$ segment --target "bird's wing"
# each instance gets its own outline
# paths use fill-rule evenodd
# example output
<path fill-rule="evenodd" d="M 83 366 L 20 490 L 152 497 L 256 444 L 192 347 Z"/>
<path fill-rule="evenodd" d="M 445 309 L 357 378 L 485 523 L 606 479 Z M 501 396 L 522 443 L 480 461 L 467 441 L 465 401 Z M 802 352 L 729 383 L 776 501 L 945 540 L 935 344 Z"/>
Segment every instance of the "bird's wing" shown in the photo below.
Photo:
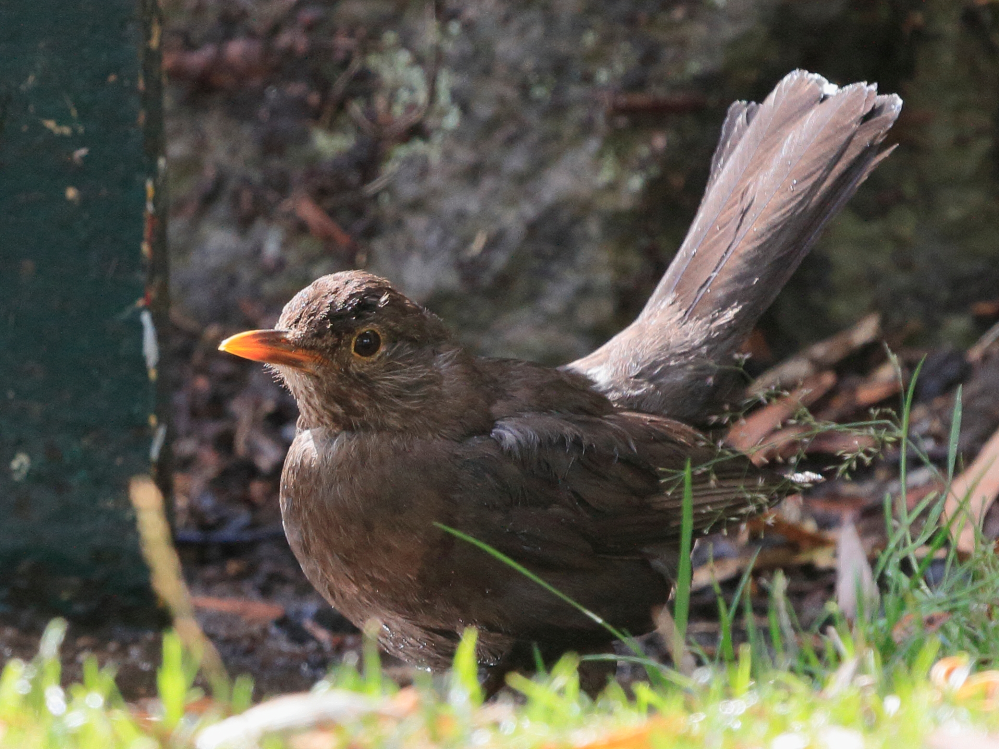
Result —
<path fill-rule="evenodd" d="M 784 78 L 762 104 L 737 102 L 730 108 L 712 164 L 710 180 L 696 216 L 679 251 L 637 320 L 590 355 L 566 366 L 588 376 L 620 407 L 659 414 L 696 423 L 732 394 L 731 379 L 724 376 L 739 345 L 803 259 L 828 220 L 838 212 L 878 163 L 891 151 L 880 145 L 900 112 L 902 102 L 896 95 L 878 95 L 875 86 L 862 83 L 837 88 L 820 76 L 797 70 Z"/>
<path fill-rule="evenodd" d="M 696 431 L 670 419 L 629 412 L 600 417 L 533 413 L 498 420 L 487 441 L 480 441 L 474 465 L 489 488 L 478 495 L 495 497 L 495 510 L 503 516 L 493 540 L 511 549 L 523 542 L 524 550 L 536 549 L 543 559 L 552 554 L 582 555 L 643 556 L 647 550 L 680 542 L 685 467 L 689 458 L 691 469 L 694 532 L 702 532 L 756 513 L 792 490 L 793 484 L 781 475 L 755 466 L 743 455 L 720 450 Z"/>
<path fill-rule="evenodd" d="M 696 431 L 670 420 L 636 413 L 618 413 L 601 416 L 531 412 L 498 420 L 490 435 L 472 438 L 448 464 L 439 485 L 449 487 L 443 523 L 462 531 L 518 562 L 591 612 L 633 633 L 650 629 L 652 608 L 666 601 L 679 559 L 685 465 L 691 459 L 694 528 L 699 534 L 732 518 L 741 519 L 776 501 L 793 487 L 785 478 L 755 467 L 742 455 L 721 453 Z M 435 570 L 446 570 L 427 585 L 439 597 L 447 594 L 451 570 L 462 570 L 463 576 L 479 575 L 489 595 L 469 603 L 473 586 L 462 587 L 463 605 L 486 630 L 511 631 L 541 642 L 584 643 L 607 637 L 601 626 L 470 544 L 453 543 L 434 551 Z"/>

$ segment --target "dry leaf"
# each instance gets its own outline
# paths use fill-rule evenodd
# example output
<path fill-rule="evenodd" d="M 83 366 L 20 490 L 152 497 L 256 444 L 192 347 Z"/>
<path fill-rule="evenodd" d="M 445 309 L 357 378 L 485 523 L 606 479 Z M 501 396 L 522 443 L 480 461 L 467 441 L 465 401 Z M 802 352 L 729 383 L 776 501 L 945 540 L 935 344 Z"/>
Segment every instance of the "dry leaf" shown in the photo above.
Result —
<path fill-rule="evenodd" d="M 341 724 L 356 720 L 367 715 L 376 714 L 400 719 L 411 712 L 410 700 L 397 696 L 392 699 L 376 699 L 344 690 L 334 689 L 320 693 L 301 693 L 285 695 L 259 704 L 239 715 L 228 718 L 201 731 L 195 742 L 196 749 L 216 749 L 254 747 L 269 733 L 311 729 L 324 724 Z"/>
<path fill-rule="evenodd" d="M 903 616 L 893 628 L 892 637 L 896 644 L 900 644 L 916 635 L 922 636 L 936 632 L 945 622 L 951 618 L 951 614 L 946 612 L 937 612 L 924 617 L 915 613 L 909 613 Z"/>
<path fill-rule="evenodd" d="M 984 446 L 972 465 L 953 480 L 944 511 L 945 517 L 949 520 L 959 515 L 952 525 L 952 529 L 959 532 L 957 547 L 961 552 L 970 553 L 975 549 L 975 530 L 979 527 L 986 512 L 999 494 L 999 431 L 996 431 Z"/>
<path fill-rule="evenodd" d="M 959 689 L 964 683 L 971 672 L 972 665 L 966 653 L 942 658 L 936 662 L 930 670 L 929 679 L 932 685 L 943 691 Z"/>
<path fill-rule="evenodd" d="M 992 670 L 970 675 L 955 694 L 957 699 L 983 699 L 993 703 L 999 695 L 999 671 Z"/>
<path fill-rule="evenodd" d="M 797 385 L 820 370 L 831 367 L 859 348 L 878 339 L 881 335 L 880 318 L 876 313 L 863 318 L 849 329 L 811 346 L 803 352 L 787 360 L 760 376 L 748 389 L 749 395 L 760 395 L 774 388 L 789 388 Z"/>
<path fill-rule="evenodd" d="M 836 382 L 836 374 L 831 371 L 825 371 L 811 377 L 792 393 L 772 402 L 733 425 L 726 439 L 726 443 L 732 448 L 745 452 L 761 444 L 766 437 L 803 406 L 809 406 L 831 390 Z"/>
<path fill-rule="evenodd" d="M 577 745 L 577 749 L 643 749 L 663 745 L 662 741 L 653 741 L 653 734 L 660 734 L 670 733 L 675 735 L 684 729 L 684 723 L 681 719 L 674 717 L 659 716 L 649 720 L 641 725 L 616 730 L 600 739 Z"/>
<path fill-rule="evenodd" d="M 878 590 L 873 578 L 873 573 L 855 525 L 852 520 L 847 520 L 841 527 L 837 544 L 836 585 L 836 599 L 841 611 L 848 620 L 856 620 L 858 614 L 861 610 L 869 615 L 876 610 L 878 599 Z"/>
<path fill-rule="evenodd" d="M 870 373 L 861 381 L 849 388 L 845 388 L 834 396 L 818 415 L 821 420 L 838 421 L 852 414 L 870 407 L 900 392 L 902 388 L 902 382 L 893 362 L 885 362 Z"/>
<path fill-rule="evenodd" d="M 686 676 L 691 676 L 696 668 L 696 663 L 685 642 L 680 636 L 676 623 L 669 610 L 668 605 L 663 605 L 654 610 L 654 618 L 657 631 L 666 643 L 676 669 Z"/>
<path fill-rule="evenodd" d="M 779 534 L 803 550 L 821 547 L 827 547 L 832 545 L 833 541 L 823 534 L 810 529 L 799 523 L 789 521 L 775 514 L 771 513 L 763 517 L 750 520 L 747 525 L 752 532 L 771 534 Z"/>

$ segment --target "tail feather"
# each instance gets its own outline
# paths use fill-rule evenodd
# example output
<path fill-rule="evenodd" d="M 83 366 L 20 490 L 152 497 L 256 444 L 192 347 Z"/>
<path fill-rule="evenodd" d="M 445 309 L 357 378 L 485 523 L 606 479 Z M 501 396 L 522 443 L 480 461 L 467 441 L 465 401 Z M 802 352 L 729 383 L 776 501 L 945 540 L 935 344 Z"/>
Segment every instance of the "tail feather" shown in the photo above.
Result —
<path fill-rule="evenodd" d="M 901 110 L 901 100 L 896 95 L 878 95 L 875 86 L 859 83 L 839 89 L 817 75 L 797 70 L 784 78 L 762 104 L 738 102 L 730 106 L 714 156 L 706 192 L 694 221 L 678 253 L 638 318 L 594 353 L 567 366 L 586 374 L 620 406 L 697 423 L 731 393 L 731 379 L 723 375 L 731 367 L 733 354 L 804 257 L 828 220 L 840 210 L 868 174 L 892 149 L 879 147 Z"/>

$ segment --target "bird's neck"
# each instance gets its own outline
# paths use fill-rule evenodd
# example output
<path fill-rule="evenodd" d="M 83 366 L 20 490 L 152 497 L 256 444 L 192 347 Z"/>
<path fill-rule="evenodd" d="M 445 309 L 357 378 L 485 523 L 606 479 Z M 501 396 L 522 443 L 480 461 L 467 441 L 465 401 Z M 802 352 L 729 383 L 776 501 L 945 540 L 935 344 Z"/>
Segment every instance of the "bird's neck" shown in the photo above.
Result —
<path fill-rule="evenodd" d="M 298 403 L 300 414 L 299 427 L 307 429 L 322 428 L 335 431 L 366 432 L 386 432 L 452 439 L 463 439 L 474 434 L 487 433 L 492 425 L 488 388 L 483 387 L 482 376 L 473 357 L 459 349 L 451 349 L 438 354 L 426 362 L 375 378 L 358 378 L 346 387 L 341 383 L 328 383 L 295 373 L 285 376 L 285 381 Z"/>

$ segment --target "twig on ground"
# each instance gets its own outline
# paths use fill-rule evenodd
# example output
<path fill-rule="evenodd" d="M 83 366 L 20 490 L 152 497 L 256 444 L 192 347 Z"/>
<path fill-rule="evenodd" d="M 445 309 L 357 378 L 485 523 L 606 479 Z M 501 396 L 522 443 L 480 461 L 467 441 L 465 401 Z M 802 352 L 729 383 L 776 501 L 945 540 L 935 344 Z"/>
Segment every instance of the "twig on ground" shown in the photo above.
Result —
<path fill-rule="evenodd" d="M 224 613 L 234 614 L 248 621 L 265 623 L 272 622 L 283 617 L 286 613 L 282 606 L 265 602 L 242 598 L 223 598 L 211 596 L 192 596 L 192 603 L 194 608 Z"/>
<path fill-rule="evenodd" d="M 356 241 L 336 222 L 309 196 L 303 193 L 299 193 L 291 198 L 295 215 L 306 224 L 310 233 L 318 239 L 331 242 L 341 249 L 356 250 Z"/>

